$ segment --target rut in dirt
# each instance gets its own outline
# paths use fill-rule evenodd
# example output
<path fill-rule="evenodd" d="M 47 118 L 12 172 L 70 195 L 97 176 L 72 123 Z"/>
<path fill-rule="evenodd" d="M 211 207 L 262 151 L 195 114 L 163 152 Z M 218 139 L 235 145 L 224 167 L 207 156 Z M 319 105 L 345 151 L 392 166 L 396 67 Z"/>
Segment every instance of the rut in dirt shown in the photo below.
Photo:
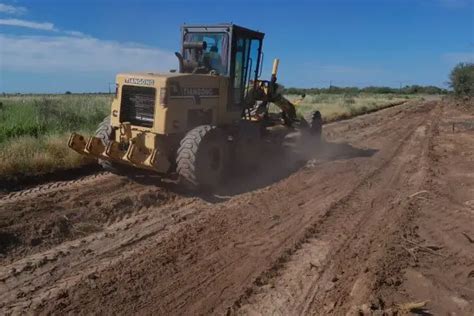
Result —
<path fill-rule="evenodd" d="M 0 269 L 0 308 L 3 313 L 89 313 L 221 314 L 226 313 L 340 314 L 353 311 L 366 303 L 380 310 L 392 304 L 418 298 L 393 294 L 407 283 L 403 273 L 411 264 L 412 256 L 405 240 L 420 242 L 414 223 L 424 205 L 423 194 L 410 196 L 424 190 L 431 191 L 439 168 L 432 152 L 439 140 L 440 121 L 442 105 L 435 103 L 411 103 L 342 122 L 328 124 L 325 128 L 328 142 L 325 149 L 305 163 L 281 170 L 278 176 L 252 181 L 243 177 L 238 185 L 223 187 L 217 196 L 190 196 L 165 188 L 132 181 L 111 175 L 71 189 L 63 188 L 38 196 L 38 200 L 28 199 L 2 205 L 4 229 L 15 236 L 24 231 L 18 240 L 5 239 L 3 265 Z M 48 234 L 38 246 L 30 244 L 37 218 L 40 225 L 63 215 L 73 220 L 73 227 L 95 222 L 97 229 L 57 239 Z M 263 173 L 272 175 L 278 169 L 274 163 Z M 14 214 L 15 221 L 10 223 L 4 219 Z M 458 302 L 467 297 L 457 294 Z M 469 260 L 469 254 L 463 254 L 463 260 Z"/>
<path fill-rule="evenodd" d="M 93 175 L 102 171 L 100 167 L 97 164 L 93 163 L 77 168 L 64 170 L 60 170 L 50 173 L 35 175 L 19 175 L 10 177 L 7 179 L 0 178 L 0 199 L 15 192 L 26 191 L 32 190 L 38 186 L 50 185 L 54 183 L 65 183 L 79 181 L 83 178 Z"/>
<path fill-rule="evenodd" d="M 345 196 L 329 207 L 319 221 L 310 226 L 301 240 L 278 260 L 276 265 L 259 277 L 253 288 L 249 291 L 233 305 L 237 314 L 309 314 L 319 311 L 315 314 L 346 314 L 351 307 L 374 300 L 368 297 L 383 273 L 379 267 L 379 262 L 393 243 L 390 239 L 397 235 L 403 225 L 400 220 L 409 218 L 405 212 L 409 210 L 407 197 L 419 188 L 420 180 L 423 176 L 414 172 L 412 177 L 400 176 L 400 170 L 412 170 L 423 169 L 422 157 L 426 154 L 425 135 L 420 135 L 430 123 L 432 108 L 428 108 L 429 113 L 422 121 L 407 126 L 405 134 L 400 141 L 375 169 L 370 172 Z"/>
<path fill-rule="evenodd" d="M 91 234 L 101 232 L 104 228 L 133 215 L 144 211 L 153 206 L 164 204 L 175 199 L 176 194 L 156 185 L 138 183 L 124 177 L 117 176 L 107 172 L 102 172 L 70 181 L 53 182 L 22 191 L 12 193 L 0 199 L 0 228 L 5 237 L 0 250 L 0 262 L 11 262 L 16 259 L 48 249 L 64 242 L 73 240 L 87 236 Z"/>

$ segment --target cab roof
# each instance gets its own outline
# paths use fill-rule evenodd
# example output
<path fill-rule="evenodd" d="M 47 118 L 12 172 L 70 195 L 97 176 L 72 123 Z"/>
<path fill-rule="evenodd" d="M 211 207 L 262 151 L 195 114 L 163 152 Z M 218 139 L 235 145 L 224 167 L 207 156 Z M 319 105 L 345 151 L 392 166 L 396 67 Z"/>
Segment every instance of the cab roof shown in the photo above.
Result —
<path fill-rule="evenodd" d="M 184 24 L 181 28 L 183 32 L 193 31 L 196 32 L 207 32 L 211 30 L 214 31 L 243 33 L 250 35 L 252 38 L 263 39 L 265 35 L 264 33 L 246 28 L 232 23 L 222 23 L 220 24 L 212 24 L 190 25 Z"/>

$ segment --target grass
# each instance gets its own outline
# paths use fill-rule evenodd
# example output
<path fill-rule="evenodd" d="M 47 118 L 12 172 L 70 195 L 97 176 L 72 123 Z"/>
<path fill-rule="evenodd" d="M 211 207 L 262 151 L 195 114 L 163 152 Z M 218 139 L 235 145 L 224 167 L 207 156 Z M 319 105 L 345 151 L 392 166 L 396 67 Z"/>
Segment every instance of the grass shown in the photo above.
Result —
<path fill-rule="evenodd" d="M 55 95 L 43 96 L 25 95 L 0 97 L 0 178 L 4 178 L 45 173 L 78 167 L 88 162 L 84 157 L 69 149 L 66 144 L 71 131 L 77 131 L 86 135 L 93 134 L 97 126 L 109 112 L 111 97 L 107 95 Z M 316 110 L 320 110 L 325 121 L 331 121 L 356 115 L 397 102 L 412 98 L 411 96 L 364 94 L 342 95 L 326 94 L 308 95 L 297 107 L 298 113 L 308 118 Z M 289 100 L 295 100 L 299 96 L 289 95 Z M 272 110 L 277 111 L 275 106 Z"/>
<path fill-rule="evenodd" d="M 87 162 L 84 158 L 73 152 L 65 145 L 67 141 L 69 134 L 64 134 L 60 135 L 45 135 L 40 137 L 24 136 L 18 138 L 14 138 L 1 144 L 0 163 L 0 174 L 7 177 L 24 174 L 35 174 L 52 172 L 59 169 L 66 169 L 80 166 Z"/>
<path fill-rule="evenodd" d="M 54 95 L 52 96 L 16 96 L 0 98 L 0 177 L 6 178 L 18 175 L 46 173 L 61 169 L 67 169 L 80 166 L 88 161 L 68 148 L 66 143 L 70 133 L 74 131 L 80 131 L 86 134 L 93 133 L 98 124 L 109 113 L 110 96 L 100 95 Z"/>
<path fill-rule="evenodd" d="M 298 114 L 308 119 L 314 111 L 319 110 L 321 113 L 324 121 L 329 122 L 362 114 L 378 109 L 383 108 L 391 104 L 415 98 L 420 98 L 420 96 L 408 95 L 374 94 L 362 94 L 349 95 L 337 94 L 327 94 L 307 95 L 297 107 Z M 288 98 L 293 101 L 299 99 L 299 96 L 293 95 L 289 95 Z"/>
<path fill-rule="evenodd" d="M 0 108 L 0 143 L 15 137 L 28 136 L 36 137 L 51 134 L 58 134 L 79 129 L 93 131 L 97 125 L 107 114 L 109 110 L 110 97 L 102 95 L 95 96 L 71 95 L 57 95 L 55 96 L 24 96 L 6 97 L 0 98 L 1 105 Z"/>

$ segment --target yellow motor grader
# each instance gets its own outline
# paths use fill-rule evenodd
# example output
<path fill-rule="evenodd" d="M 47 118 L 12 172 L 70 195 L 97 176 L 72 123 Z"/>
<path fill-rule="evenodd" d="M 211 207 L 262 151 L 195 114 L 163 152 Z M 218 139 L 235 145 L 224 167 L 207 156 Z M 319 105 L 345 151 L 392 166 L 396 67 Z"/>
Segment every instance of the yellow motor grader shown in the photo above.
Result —
<path fill-rule="evenodd" d="M 148 73 L 123 73 L 116 76 L 116 93 L 111 105 L 111 112 L 98 127 L 96 135 L 88 138 L 73 132 L 67 145 L 78 153 L 97 159 L 104 168 L 119 173 L 125 165 L 157 172 L 161 174 L 177 174 L 182 182 L 192 188 L 213 188 L 221 182 L 232 161 L 246 160 L 249 152 L 258 147 L 258 141 L 267 138 L 274 126 L 284 126 L 288 130 L 299 128 L 304 129 L 306 134 L 319 140 L 321 133 L 321 115 L 316 111 L 310 125 L 302 118 L 297 118 L 294 104 L 282 96 L 282 87 L 276 83 L 279 60 L 274 60 L 271 80 L 261 80 L 263 54 L 262 49 L 263 33 L 232 24 L 182 26 L 182 50 L 176 53 L 179 64 L 179 71 L 173 70 L 166 74 Z M 271 102 L 281 109 L 281 113 L 270 113 L 269 108 Z"/>

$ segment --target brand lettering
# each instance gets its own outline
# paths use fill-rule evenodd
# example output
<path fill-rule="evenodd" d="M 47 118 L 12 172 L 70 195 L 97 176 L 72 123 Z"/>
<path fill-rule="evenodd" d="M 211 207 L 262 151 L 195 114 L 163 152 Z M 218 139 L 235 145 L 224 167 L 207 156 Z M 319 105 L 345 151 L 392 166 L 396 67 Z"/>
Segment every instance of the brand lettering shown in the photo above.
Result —
<path fill-rule="evenodd" d="M 173 97 L 173 96 L 180 97 L 186 96 L 187 97 L 211 97 L 218 96 L 219 94 L 219 89 L 217 88 L 207 88 L 185 87 L 180 87 L 179 83 L 175 82 L 171 82 L 170 84 L 169 82 L 170 92 L 170 96 Z"/>
<path fill-rule="evenodd" d="M 143 85 L 149 86 L 153 86 L 155 83 L 153 79 L 134 78 L 133 78 L 126 78 L 125 81 L 126 84 Z"/>
<path fill-rule="evenodd" d="M 194 95 L 203 96 L 211 96 L 216 95 L 215 89 L 209 88 L 182 88 L 182 95 L 185 96 L 196 96 Z"/>

